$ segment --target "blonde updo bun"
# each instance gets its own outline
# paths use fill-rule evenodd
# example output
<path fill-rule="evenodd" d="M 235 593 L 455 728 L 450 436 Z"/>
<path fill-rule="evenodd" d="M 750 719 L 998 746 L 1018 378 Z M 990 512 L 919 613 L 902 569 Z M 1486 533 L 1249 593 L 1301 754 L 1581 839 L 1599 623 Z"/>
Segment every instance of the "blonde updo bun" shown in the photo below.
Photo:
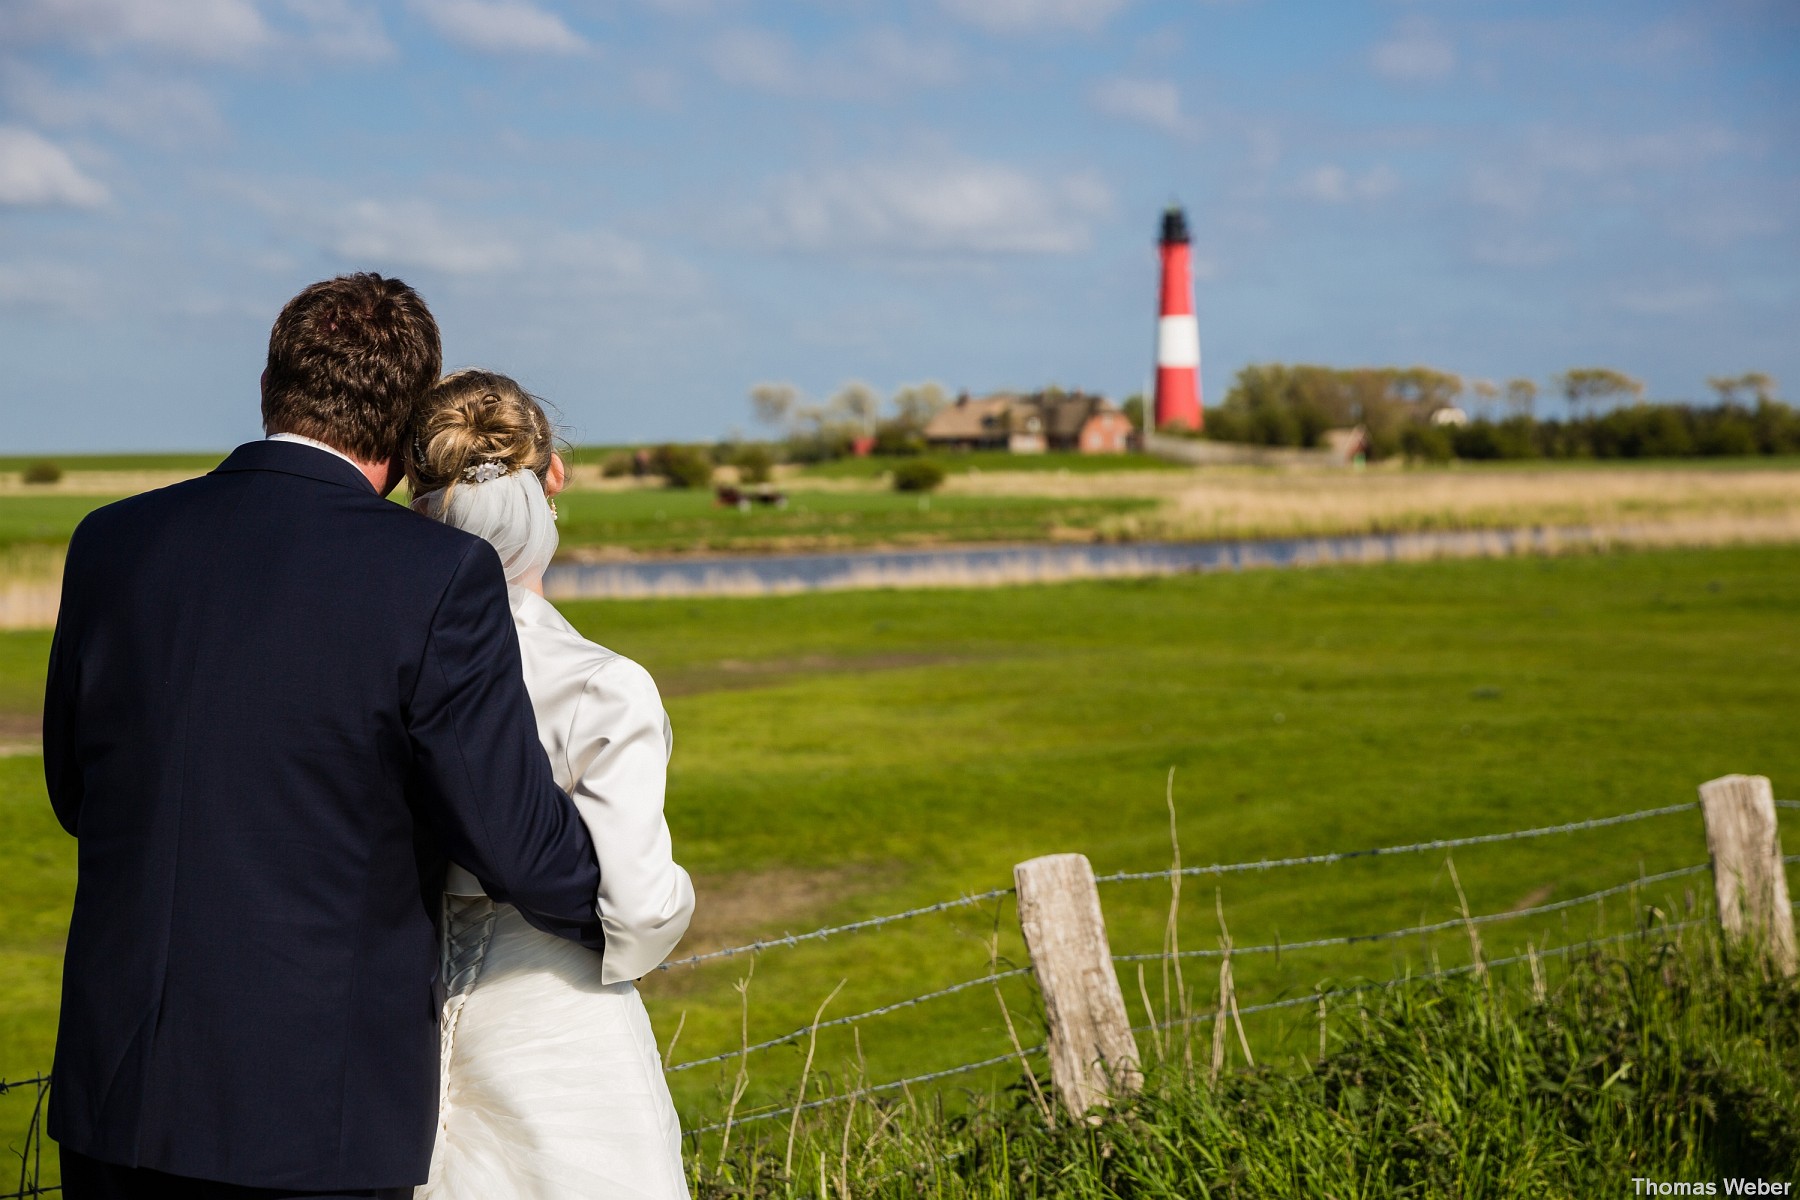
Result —
<path fill-rule="evenodd" d="M 554 431 L 540 403 L 509 377 L 481 369 L 465 369 L 443 377 L 429 392 L 416 411 L 406 451 L 408 474 L 414 496 L 456 486 L 469 468 L 484 463 L 497 463 L 507 470 L 528 470 L 545 481 L 554 447 Z"/>

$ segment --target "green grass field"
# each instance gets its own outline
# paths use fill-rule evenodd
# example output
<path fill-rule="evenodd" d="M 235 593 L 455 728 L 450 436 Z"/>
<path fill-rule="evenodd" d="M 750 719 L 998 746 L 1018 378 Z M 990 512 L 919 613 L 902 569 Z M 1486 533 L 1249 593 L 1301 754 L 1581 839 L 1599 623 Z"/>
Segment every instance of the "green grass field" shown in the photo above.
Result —
<path fill-rule="evenodd" d="M 0 548 L 27 546 L 64 546 L 82 518 L 95 509 L 121 497 L 53 494 L 31 495 L 0 496 Z"/>
<path fill-rule="evenodd" d="M 558 498 L 560 534 L 564 551 L 599 548 L 646 553 L 705 551 L 741 552 L 799 547 L 816 550 L 829 547 L 1045 540 L 1057 530 L 1090 530 L 1107 518 L 1152 508 L 1152 501 L 1125 499 L 1053 499 L 1001 496 L 916 496 L 885 492 L 805 492 L 792 495 L 786 508 L 758 507 L 746 513 L 718 506 L 710 492 L 669 489 L 634 491 L 571 491 Z M 84 515 L 118 497 L 54 494 L 0 495 L 0 548 L 34 545 L 63 546 Z"/>
<path fill-rule="evenodd" d="M 915 543 L 1031 541 L 1047 539 L 1055 529 L 1091 529 L 1105 518 L 1153 508 L 1151 501 L 1122 499 L 1065 500 L 1002 496 L 921 496 L 882 492 L 795 492 L 784 509 L 757 506 L 746 512 L 718 506 L 710 492 L 658 489 L 620 492 L 570 491 L 557 499 L 562 548 L 607 547 L 642 552 L 773 550 L 801 546 L 810 549 Z"/>
<path fill-rule="evenodd" d="M 1781 795 L 1800 792 L 1800 742 L 1793 737 L 1800 620 L 1800 548 L 1778 547 L 1277 572 L 996 590 L 840 593 L 771 599 L 568 604 L 565 611 L 589 635 L 644 662 L 662 683 L 677 735 L 668 808 L 679 858 L 696 872 L 701 898 L 692 950 L 807 929 L 1009 884 L 1011 864 L 1037 854 L 1080 849 L 1100 872 L 1161 867 L 1170 857 L 1164 778 L 1173 766 L 1184 862 L 1225 862 L 1514 829 L 1693 800 L 1696 783 L 1734 770 L 1771 775 Z M 751 1041 L 797 1029 L 841 979 L 827 1019 L 984 974 L 992 932 L 1003 960 L 1022 962 L 1011 903 L 1004 901 L 761 955 L 748 988 Z M 1217 945 L 1216 898 L 1239 946 L 1401 927 L 1455 916 L 1457 902 L 1441 853 L 1187 881 L 1180 921 L 1184 947 Z M 58 951 L 72 883 L 73 848 L 48 815 L 34 757 L 0 760 L 0 897 L 11 917 L 0 936 L 0 1079 L 49 1062 Z M 1454 862 L 1477 914 L 1565 898 L 1706 859 L 1697 813 L 1592 832 L 1460 851 Z M 870 1080 L 890 1079 L 1001 1052 L 1006 1038 L 992 991 L 982 988 L 865 1024 L 859 1044 Z M 1459 929 L 1424 939 L 1239 960 L 1243 1003 L 1310 989 L 1323 978 L 1385 977 L 1404 964 L 1467 961 L 1468 940 Z M 674 1062 L 734 1049 L 744 957 L 653 975 L 644 988 L 665 1048 L 684 1019 Z M 1165 884 L 1120 882 L 1102 889 L 1115 953 L 1158 950 L 1169 899 Z M 1482 931 L 1495 955 L 1630 922 L 1632 903 L 1622 896 L 1604 906 Z M 47 634 L 0 634 L 0 703 L 27 714 L 40 679 Z M 752 1055 L 746 1106 L 779 1098 L 798 1078 L 803 1044 Z M 690 1120 L 712 1118 L 735 1068 L 729 1063 L 676 1075 L 677 1097 Z M 813 1090 L 838 1084 L 859 1046 L 842 1029 L 820 1035 Z M 1273 1055 L 1311 1035 L 1308 1014 L 1250 1022 L 1258 1048 Z M 1710 886 L 1704 874 L 1645 894 L 1670 911 Z M 1030 989 L 1014 979 L 1007 992 L 1027 1043 L 1037 1040 Z M 1218 966 L 1202 959 L 1185 972 L 1196 1005 L 1209 1004 Z M 1129 1005 L 1141 1011 L 1135 974 L 1124 973 Z M 1160 967 L 1146 981 L 1160 1005 Z"/>
<path fill-rule="evenodd" d="M 1058 472 L 1074 474 L 1090 474 L 1126 471 L 1187 470 L 1185 466 L 1140 454 L 1098 455 L 1069 452 L 1052 452 L 1041 454 L 1014 454 L 1004 451 L 941 451 L 925 455 L 951 475 L 975 472 Z M 848 458 L 806 466 L 802 471 L 804 477 L 835 479 L 873 479 L 893 470 L 904 458 L 870 456 L 866 458 Z"/>
<path fill-rule="evenodd" d="M 66 471 L 208 471 L 226 457 L 226 451 L 197 451 L 176 453 L 149 453 L 6 455 L 0 457 L 0 473 L 17 473 L 39 463 L 52 463 Z"/>

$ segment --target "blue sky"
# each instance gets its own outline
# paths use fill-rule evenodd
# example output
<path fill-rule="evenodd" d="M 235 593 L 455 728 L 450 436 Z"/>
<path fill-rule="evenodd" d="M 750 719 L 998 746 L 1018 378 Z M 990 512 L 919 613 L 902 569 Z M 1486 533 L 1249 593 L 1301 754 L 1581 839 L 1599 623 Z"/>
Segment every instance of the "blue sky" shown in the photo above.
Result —
<path fill-rule="evenodd" d="M 852 378 L 887 389 L 928 378 L 975 391 L 1056 383 L 1124 395 L 1152 370 L 1157 214 L 1172 197 L 1190 207 L 1208 401 L 1248 362 L 1426 363 L 1476 378 L 1547 377 L 1569 365 L 1613 365 L 1646 379 L 1652 398 L 1700 397 L 1708 374 L 1760 369 L 1800 386 L 1800 10 L 1786 1 L 1536 3 L 1525 0 L 935 0 L 782 4 L 704 0 L 7 0 L 0 8 L 0 441 L 10 452 L 228 446 L 257 434 L 256 387 L 269 324 L 285 298 L 312 280 L 355 268 L 400 275 L 426 294 L 444 329 L 447 362 L 500 368 L 555 403 L 578 441 L 709 437 L 752 427 L 745 393 L 758 380 L 789 380 L 819 399 Z"/>

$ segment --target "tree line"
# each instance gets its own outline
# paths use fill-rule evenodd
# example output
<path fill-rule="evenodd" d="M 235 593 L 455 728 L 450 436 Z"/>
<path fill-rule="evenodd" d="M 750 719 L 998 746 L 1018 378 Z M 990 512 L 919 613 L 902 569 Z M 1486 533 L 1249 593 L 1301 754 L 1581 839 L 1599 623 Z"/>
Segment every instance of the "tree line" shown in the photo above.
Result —
<path fill-rule="evenodd" d="M 1371 460 L 1401 456 L 1420 460 L 1653 457 L 1800 453 L 1800 413 L 1775 397 L 1776 380 L 1761 371 L 1710 378 L 1717 404 L 1645 403 L 1643 381 L 1607 367 L 1575 367 L 1554 377 L 1551 386 L 1567 403 L 1567 417 L 1540 420 L 1535 410 L 1543 394 L 1535 380 L 1518 378 L 1499 384 L 1425 367 L 1335 368 L 1315 365 L 1255 364 L 1240 370 L 1222 405 L 1207 409 L 1203 436 L 1212 440 L 1289 447 L 1318 447 L 1329 429 L 1362 426 Z M 1474 409 L 1472 420 L 1459 405 Z"/>

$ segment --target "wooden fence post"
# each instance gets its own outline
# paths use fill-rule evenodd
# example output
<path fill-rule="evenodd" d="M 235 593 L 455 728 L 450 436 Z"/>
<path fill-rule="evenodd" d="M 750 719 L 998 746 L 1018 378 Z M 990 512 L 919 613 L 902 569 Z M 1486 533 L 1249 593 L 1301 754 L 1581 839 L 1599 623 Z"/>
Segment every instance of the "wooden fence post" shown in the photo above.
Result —
<path fill-rule="evenodd" d="M 1796 948 L 1792 910 L 1780 842 L 1772 788 L 1768 777 L 1731 775 L 1700 784 L 1699 792 L 1713 870 L 1720 925 L 1728 940 L 1735 942 L 1749 937 L 1782 975 L 1793 975 L 1796 970 Z"/>
<path fill-rule="evenodd" d="M 1015 865 L 1019 917 L 1047 1014 L 1052 1078 L 1066 1108 L 1077 1117 L 1106 1102 L 1108 1095 L 1135 1091 L 1142 1084 L 1138 1053 L 1113 963 L 1092 867 L 1084 855 L 1071 853 L 1040 857 Z"/>

